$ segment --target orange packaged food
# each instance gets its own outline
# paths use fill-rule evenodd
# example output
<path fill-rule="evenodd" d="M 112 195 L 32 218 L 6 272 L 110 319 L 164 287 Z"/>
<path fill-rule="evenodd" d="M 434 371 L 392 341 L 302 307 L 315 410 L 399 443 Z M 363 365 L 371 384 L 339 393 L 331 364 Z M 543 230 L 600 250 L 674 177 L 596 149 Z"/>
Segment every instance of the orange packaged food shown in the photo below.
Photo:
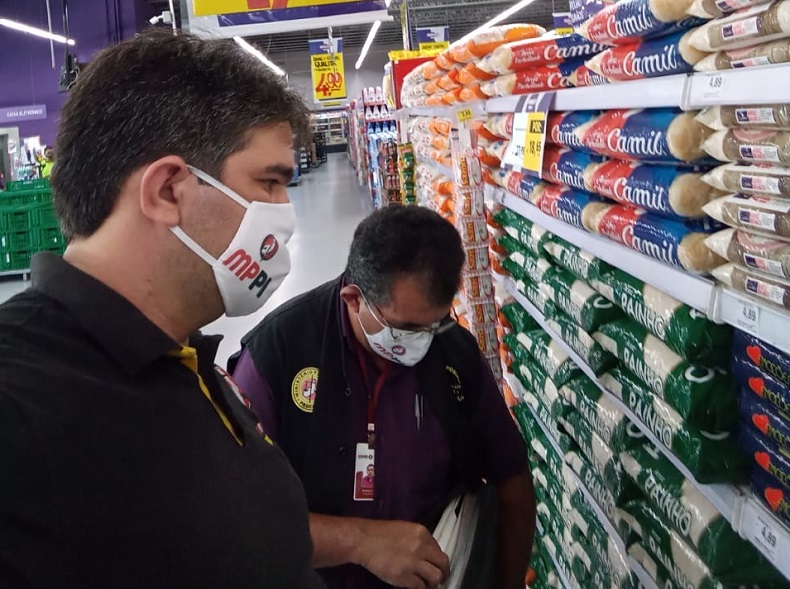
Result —
<path fill-rule="evenodd" d="M 441 88 L 447 91 L 451 91 L 455 89 L 460 87 L 460 84 L 451 77 L 449 73 L 437 79 L 437 85 Z"/>
<path fill-rule="evenodd" d="M 439 134 L 445 136 L 449 136 L 451 129 L 451 124 L 449 120 L 445 119 L 436 118 L 431 120 L 428 124 L 428 130 L 435 134 Z"/>
<path fill-rule="evenodd" d="M 470 63 L 459 70 L 458 79 L 459 82 L 464 85 L 470 85 L 480 81 L 486 81 L 492 79 L 496 76 L 482 70 L 474 63 Z"/>
<path fill-rule="evenodd" d="M 454 61 L 458 63 L 468 63 L 486 56 L 498 47 L 506 43 L 539 37 L 547 32 L 543 27 L 533 24 L 512 24 L 492 27 L 481 32 L 465 42 L 458 45 L 449 50 Z"/>
<path fill-rule="evenodd" d="M 462 102 L 471 102 L 477 100 L 484 100 L 489 97 L 482 91 L 480 86 L 480 82 L 477 82 L 471 86 L 467 86 L 462 88 L 460 92 L 460 98 Z"/>
<path fill-rule="evenodd" d="M 447 71 L 451 70 L 455 66 L 455 62 L 448 51 L 445 51 L 437 56 L 433 62 L 440 70 Z"/>
<path fill-rule="evenodd" d="M 424 63 L 421 72 L 422 77 L 426 80 L 432 80 L 444 74 L 444 70 L 441 69 L 434 61 Z"/>
<path fill-rule="evenodd" d="M 443 99 L 444 94 L 437 94 L 439 93 L 428 96 L 425 100 L 425 105 L 432 107 L 445 105 Z"/>

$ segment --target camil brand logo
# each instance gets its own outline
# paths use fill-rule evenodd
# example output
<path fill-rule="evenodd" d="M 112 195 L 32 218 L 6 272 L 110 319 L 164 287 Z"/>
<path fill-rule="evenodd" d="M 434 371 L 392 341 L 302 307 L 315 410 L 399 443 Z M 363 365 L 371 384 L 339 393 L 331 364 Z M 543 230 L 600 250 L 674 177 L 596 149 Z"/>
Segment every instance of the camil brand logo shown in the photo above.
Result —
<path fill-rule="evenodd" d="M 248 287 L 251 292 L 257 290 L 256 296 L 260 298 L 271 282 L 271 278 L 252 257 L 245 249 L 239 248 L 225 259 L 223 263 L 238 279 L 245 283 L 249 281 Z M 265 237 L 261 244 L 260 251 L 260 257 L 262 261 L 268 261 L 275 256 L 279 248 L 279 244 L 275 236 L 270 234 Z"/>

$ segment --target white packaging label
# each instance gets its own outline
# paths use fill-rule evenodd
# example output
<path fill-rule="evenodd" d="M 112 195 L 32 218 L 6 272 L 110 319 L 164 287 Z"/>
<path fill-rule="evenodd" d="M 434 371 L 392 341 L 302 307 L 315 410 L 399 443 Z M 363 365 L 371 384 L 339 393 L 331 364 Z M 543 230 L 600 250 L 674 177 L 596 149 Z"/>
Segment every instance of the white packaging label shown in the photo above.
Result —
<path fill-rule="evenodd" d="M 746 191 L 764 193 L 775 195 L 781 195 L 780 183 L 779 178 L 744 174 L 740 176 L 739 181 L 740 189 Z"/>
<path fill-rule="evenodd" d="M 757 123 L 760 124 L 776 124 L 773 108 L 739 108 L 735 110 L 736 120 L 741 124 Z"/>
<path fill-rule="evenodd" d="M 759 34 L 759 27 L 758 25 L 759 17 L 755 16 L 726 25 L 722 27 L 721 32 L 722 40 L 728 41 L 740 38 L 749 37 Z"/>
<path fill-rule="evenodd" d="M 752 0 L 716 0 L 715 4 L 718 8 L 724 12 L 734 11 L 742 8 L 747 7 L 752 5 Z"/>
<path fill-rule="evenodd" d="M 780 151 L 778 147 L 774 146 L 758 145 L 740 145 L 739 150 L 741 158 L 747 161 L 781 163 Z"/>
<path fill-rule="evenodd" d="M 776 215 L 772 213 L 768 213 L 744 209 L 738 211 L 738 218 L 742 225 L 758 228 L 767 229 L 773 231 L 775 230 L 775 225 Z"/>
<path fill-rule="evenodd" d="M 764 257 L 751 254 L 744 254 L 744 260 L 747 265 L 758 270 L 778 276 L 784 276 L 782 264 L 778 261 L 769 259 Z"/>
<path fill-rule="evenodd" d="M 783 305 L 786 289 L 779 286 L 770 284 L 757 278 L 751 277 L 746 277 L 745 286 L 747 291 L 779 305 Z"/>

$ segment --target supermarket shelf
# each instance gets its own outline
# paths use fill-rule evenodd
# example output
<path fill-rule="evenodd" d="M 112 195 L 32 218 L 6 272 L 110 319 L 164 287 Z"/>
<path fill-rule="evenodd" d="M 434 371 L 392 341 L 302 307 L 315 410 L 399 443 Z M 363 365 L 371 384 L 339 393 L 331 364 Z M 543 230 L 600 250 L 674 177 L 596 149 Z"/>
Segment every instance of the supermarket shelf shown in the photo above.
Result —
<path fill-rule="evenodd" d="M 516 288 L 512 280 L 505 280 L 505 288 L 527 311 L 563 348 L 582 370 L 645 435 L 670 461 L 688 480 L 695 484 L 702 494 L 708 499 L 739 534 L 754 545 L 786 578 L 790 579 L 790 560 L 781 557 L 790 553 L 790 530 L 760 504 L 750 491 L 727 485 L 704 485 L 697 483 L 692 474 L 688 470 L 623 403 L 602 386 L 589 366 L 549 327 L 541 313 Z"/>
<path fill-rule="evenodd" d="M 727 70 L 716 72 L 697 73 L 689 77 L 683 106 L 692 109 L 713 105 L 746 105 L 780 103 L 786 103 L 790 90 L 790 65 L 785 64 Z"/>
<path fill-rule="evenodd" d="M 738 521 L 743 494 L 734 487 L 727 485 L 704 485 L 697 483 L 694 477 L 685 465 L 677 459 L 636 415 L 617 398 L 602 386 L 594 372 L 562 338 L 551 329 L 543 316 L 534 305 L 519 292 L 512 280 L 506 280 L 506 289 L 527 311 L 551 337 L 557 341 L 580 368 L 612 401 L 622 413 L 626 415 L 667 458 L 685 477 L 696 485 L 702 493 L 722 514 L 734 527 Z"/>
<path fill-rule="evenodd" d="M 429 158 L 422 157 L 415 154 L 415 161 L 419 164 L 425 165 L 441 173 L 450 179 L 454 179 L 454 172 L 452 168 L 443 165 Z"/>
<path fill-rule="evenodd" d="M 618 267 L 646 283 L 658 288 L 677 299 L 712 317 L 716 292 L 714 284 L 710 281 L 660 262 L 615 242 L 570 225 L 546 214 L 530 203 L 499 188 L 494 188 L 486 185 L 487 197 L 491 196 L 494 200 L 543 227 L 553 233 L 611 264 Z"/>
<path fill-rule="evenodd" d="M 578 476 L 572 472 L 581 491 L 609 536 L 616 542 L 621 553 L 627 557 L 629 565 L 636 574 L 645 589 L 658 589 L 657 585 L 643 568 L 635 561 L 627 556 L 627 550 L 623 541 L 613 524 L 606 515 Z M 560 455 L 564 454 L 546 426 L 528 404 L 528 409 L 554 449 Z M 523 391 L 523 386 L 513 374 L 506 374 L 505 378 L 513 391 Z"/>
<path fill-rule="evenodd" d="M 713 315 L 714 320 L 727 323 L 752 334 L 764 341 L 780 349 L 784 352 L 790 354 L 790 313 L 756 300 L 727 288 L 722 288 L 717 299 Z"/>
<path fill-rule="evenodd" d="M 479 118 L 485 116 L 489 110 L 487 106 L 491 101 L 480 100 L 474 102 L 455 105 L 451 106 L 429 107 L 413 107 L 404 110 L 411 116 L 426 116 L 450 118 L 455 122 L 459 111 L 469 109 L 472 113 L 472 118 Z"/>
<path fill-rule="evenodd" d="M 7 276 L 18 276 L 29 277 L 31 272 L 29 268 L 27 269 L 20 269 L 16 270 L 0 271 L 0 277 Z"/>

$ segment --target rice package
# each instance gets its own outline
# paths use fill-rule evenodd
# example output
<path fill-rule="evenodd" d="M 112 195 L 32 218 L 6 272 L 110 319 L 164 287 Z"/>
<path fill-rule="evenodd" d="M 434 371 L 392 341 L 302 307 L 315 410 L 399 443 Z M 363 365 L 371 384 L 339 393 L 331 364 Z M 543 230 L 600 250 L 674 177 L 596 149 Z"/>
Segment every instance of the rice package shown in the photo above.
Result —
<path fill-rule="evenodd" d="M 705 19 L 710 19 L 719 18 L 737 11 L 754 6 L 771 2 L 773 0 L 693 0 L 687 11 L 688 14 Z"/>
<path fill-rule="evenodd" d="M 741 128 L 717 131 L 705 139 L 703 146 L 708 153 L 719 161 L 753 163 L 785 166 L 790 165 L 790 131 L 755 130 Z"/>
<path fill-rule="evenodd" d="M 705 205 L 704 209 L 707 214 L 719 221 L 733 227 L 741 227 L 760 233 L 790 240 L 790 200 L 781 198 L 756 195 L 744 195 L 736 194 L 717 199 Z"/>
<path fill-rule="evenodd" d="M 597 204 L 588 206 L 584 212 L 584 227 L 589 230 L 663 262 L 696 273 L 706 273 L 723 263 L 723 259 L 706 247 L 705 240 L 711 232 L 722 226 L 704 220 L 683 222 L 659 216 L 629 206 Z M 705 208 L 713 205 L 716 201 L 712 201 Z"/>
<path fill-rule="evenodd" d="M 666 344 L 672 351 L 689 360 L 700 359 L 718 361 L 729 357 L 729 348 L 732 337 L 732 328 L 726 325 L 717 324 L 709 320 L 704 314 L 617 268 L 612 268 L 592 279 L 591 284 L 597 291 L 620 307 L 632 319 L 644 327 Z"/>
<path fill-rule="evenodd" d="M 508 322 L 510 327 L 517 332 L 529 331 L 538 327 L 537 323 L 518 302 L 512 302 L 501 307 L 500 312 Z"/>
<path fill-rule="evenodd" d="M 653 581 L 656 587 L 673 588 L 677 587 L 664 565 L 659 562 L 646 548 L 641 540 L 630 545 L 627 550 L 630 557 L 642 567 Z"/>
<path fill-rule="evenodd" d="M 755 468 L 752 475 L 752 488 L 755 494 L 771 512 L 779 518 L 786 526 L 790 526 L 790 490 L 773 477 L 760 468 Z"/>
<path fill-rule="evenodd" d="M 577 279 L 571 274 L 564 270 L 558 269 L 548 276 L 545 282 L 539 285 L 540 290 L 558 307 L 563 311 L 586 332 L 592 333 L 605 323 L 623 317 L 623 312 L 610 301 L 595 291 L 585 282 Z"/>
<path fill-rule="evenodd" d="M 527 298 L 546 319 L 551 318 L 559 311 L 554 304 L 540 289 L 540 286 L 528 279 L 516 280 L 517 290 Z"/>
<path fill-rule="evenodd" d="M 704 217 L 703 205 L 724 194 L 704 182 L 701 173 L 681 167 L 637 163 L 613 159 L 596 166 L 588 167 L 585 177 L 589 190 L 619 203 L 644 209 L 662 216 L 678 219 Z"/>
<path fill-rule="evenodd" d="M 581 373 L 578 367 L 557 342 L 552 339 L 550 335 L 541 330 L 534 330 L 529 332 L 517 334 L 516 339 L 535 360 L 539 367 L 543 369 L 551 380 L 558 386 L 563 385 Z"/>
<path fill-rule="evenodd" d="M 750 424 L 764 436 L 770 439 L 784 452 L 790 452 L 790 417 L 779 411 L 776 407 L 753 394 L 748 389 L 741 393 L 740 405 L 741 422 Z"/>
<path fill-rule="evenodd" d="M 546 319 L 547 325 L 567 344 L 574 350 L 596 375 L 602 374 L 615 365 L 617 361 L 615 357 L 605 350 L 585 331 L 574 321 L 563 312 L 558 311 L 551 317 Z"/>
<path fill-rule="evenodd" d="M 735 356 L 732 365 L 733 374 L 742 386 L 742 391 L 748 391 L 769 403 L 784 414 L 790 414 L 790 386 L 784 385 L 778 380 L 754 364 L 751 359 Z"/>
<path fill-rule="evenodd" d="M 742 48 L 790 36 L 790 3 L 781 0 L 773 3 L 759 5 L 723 18 L 711 21 L 695 30 L 689 42 L 700 51 L 711 52 L 721 50 Z"/>
<path fill-rule="evenodd" d="M 495 220 L 502 225 L 508 235 L 519 242 L 535 255 L 538 256 L 543 256 L 543 247 L 547 241 L 551 238 L 551 234 L 542 227 L 521 216 L 507 208 L 504 208 L 494 216 Z"/>
<path fill-rule="evenodd" d="M 568 439 L 567 435 L 559 430 L 558 423 L 552 416 L 552 409 L 545 404 L 534 391 L 524 391 L 524 401 L 530 407 L 532 411 L 542 423 L 544 427 L 551 437 L 558 441 Z"/>
<path fill-rule="evenodd" d="M 660 36 L 676 31 L 686 29 L 698 24 L 698 20 L 687 16 L 686 11 L 691 4 L 691 0 L 621 0 L 602 9 L 577 28 L 577 32 L 586 38 L 596 43 L 620 44 L 641 39 Z"/>
<path fill-rule="evenodd" d="M 696 483 L 687 479 L 651 444 L 644 443 L 621 454 L 621 462 L 625 471 L 649 500 L 651 505 L 678 534 L 715 570 L 721 570 L 733 566 L 747 566 L 760 561 L 756 549 L 749 543 L 741 538 L 719 511 L 699 490 Z"/>
<path fill-rule="evenodd" d="M 642 79 L 693 72 L 695 66 L 706 54 L 689 45 L 690 32 L 679 32 L 667 36 L 648 40 L 641 40 L 625 45 L 613 47 L 593 57 L 586 62 L 587 67 L 612 82 Z"/>
<path fill-rule="evenodd" d="M 567 187 L 546 183 L 542 183 L 535 188 L 530 197 L 530 201 L 544 213 L 575 227 L 583 228 L 583 214 L 586 208 L 592 203 L 603 203 L 602 199 L 596 195 L 581 191 L 577 191 Z"/>
<path fill-rule="evenodd" d="M 549 274 L 555 271 L 554 266 L 547 259 L 519 251 L 509 254 L 509 260 L 518 265 L 524 272 L 524 276 L 537 283 L 543 282 Z"/>
<path fill-rule="evenodd" d="M 729 432 L 706 432 L 688 424 L 679 413 L 666 402 L 655 395 L 635 377 L 623 369 L 615 369 L 600 378 L 602 385 L 620 399 L 655 436 L 668 449 L 686 466 L 697 481 L 703 484 L 728 483 L 740 483 L 744 481 L 748 472 L 748 464 L 739 450 L 737 436 Z"/>
<path fill-rule="evenodd" d="M 598 154 L 624 160 L 659 162 L 696 162 L 704 159 L 706 154 L 702 144 L 711 132 L 690 113 L 671 108 L 632 110 L 619 109 L 606 111 L 598 119 L 592 120 L 585 125 L 577 127 L 576 132 L 581 144 L 588 149 Z"/>
<path fill-rule="evenodd" d="M 549 113 L 546 124 L 546 142 L 552 144 L 584 152 L 596 153 L 583 144 L 580 134 L 581 130 L 587 127 L 600 116 L 600 111 L 574 111 L 558 112 Z"/>
<path fill-rule="evenodd" d="M 790 62 L 790 38 L 778 40 L 737 50 L 723 51 L 708 55 L 695 64 L 695 70 L 702 72 L 714 71 L 747 67 L 753 67 Z"/>
<path fill-rule="evenodd" d="M 564 185 L 577 190 L 594 191 L 586 179 L 590 178 L 603 161 L 602 157 L 552 145 L 547 145 L 544 152 L 541 176 L 544 180 L 556 184 Z"/>
<path fill-rule="evenodd" d="M 503 138 L 512 138 L 514 114 L 510 113 L 508 114 L 499 114 L 491 115 L 484 121 L 483 125 L 488 131 L 497 136 Z"/>
<path fill-rule="evenodd" d="M 480 87 L 482 93 L 489 97 L 496 97 L 527 94 L 552 90 L 557 90 L 572 87 L 569 78 L 578 67 L 583 64 L 579 60 L 555 65 L 546 65 L 501 75 L 492 80 L 481 82 Z"/>
<path fill-rule="evenodd" d="M 627 432 L 631 423 L 612 400 L 610 396 L 605 393 L 592 381 L 585 376 L 572 380 L 559 389 L 559 393 L 586 421 L 603 442 L 617 454 L 626 449 L 629 440 Z"/>
<path fill-rule="evenodd" d="M 572 412 L 573 408 L 560 394 L 557 386 L 554 382 L 538 363 L 531 359 L 526 359 L 520 363 L 517 375 L 524 386 L 533 393 L 538 400 L 548 410 L 550 419 L 543 423 L 552 423 Z"/>
<path fill-rule="evenodd" d="M 783 104 L 764 104 L 766 105 L 740 106 L 719 105 L 707 107 L 697 114 L 697 120 L 714 130 L 721 130 L 731 128 L 747 128 L 777 130 L 790 128 L 790 106 Z"/>
<path fill-rule="evenodd" d="M 732 264 L 726 264 L 711 271 L 713 276 L 722 283 L 740 292 L 756 297 L 785 309 L 790 309 L 790 281 L 763 274 L 752 269 Z"/>
<path fill-rule="evenodd" d="M 710 171 L 703 176 L 703 180 L 715 188 L 725 191 L 742 193 L 783 197 L 790 197 L 790 168 L 785 168 L 761 165 L 751 165 L 725 164 Z"/>
<path fill-rule="evenodd" d="M 463 43 L 458 44 L 449 50 L 449 54 L 456 63 L 468 63 L 484 57 L 501 45 L 509 42 L 538 37 L 545 34 L 546 30 L 542 27 L 532 24 L 513 24 L 490 27 L 482 31 Z"/>
<path fill-rule="evenodd" d="M 706 239 L 706 245 L 719 255 L 731 262 L 767 274 L 786 280 L 790 279 L 790 241 L 759 235 L 740 229 L 726 229 L 712 235 Z"/>
<path fill-rule="evenodd" d="M 581 280 L 589 281 L 598 279 L 603 274 L 608 272 L 613 268 L 609 264 L 576 246 L 554 235 L 544 246 L 545 252 L 560 266 Z"/>
<path fill-rule="evenodd" d="M 478 68 L 487 74 L 497 76 L 509 73 L 543 66 L 568 62 L 591 56 L 604 50 L 606 46 L 591 42 L 579 35 L 575 34 L 559 35 L 552 31 L 540 37 L 506 44 L 497 48 L 477 64 Z"/>
<path fill-rule="evenodd" d="M 617 497 L 602 479 L 600 472 L 578 448 L 575 447 L 565 452 L 564 461 L 576 475 L 597 504 L 609 519 L 613 520 L 616 506 L 634 497 L 635 490 L 634 486 L 622 487 L 616 489 L 622 493 Z"/>
<path fill-rule="evenodd" d="M 671 350 L 660 340 L 648 332 L 646 328 L 627 318 L 602 325 L 593 335 L 603 348 L 616 356 L 630 372 L 640 379 L 648 388 L 678 411 L 691 424 L 713 432 L 727 430 L 736 420 L 737 410 L 735 402 L 735 383 L 731 376 L 723 370 L 690 363 Z"/>

